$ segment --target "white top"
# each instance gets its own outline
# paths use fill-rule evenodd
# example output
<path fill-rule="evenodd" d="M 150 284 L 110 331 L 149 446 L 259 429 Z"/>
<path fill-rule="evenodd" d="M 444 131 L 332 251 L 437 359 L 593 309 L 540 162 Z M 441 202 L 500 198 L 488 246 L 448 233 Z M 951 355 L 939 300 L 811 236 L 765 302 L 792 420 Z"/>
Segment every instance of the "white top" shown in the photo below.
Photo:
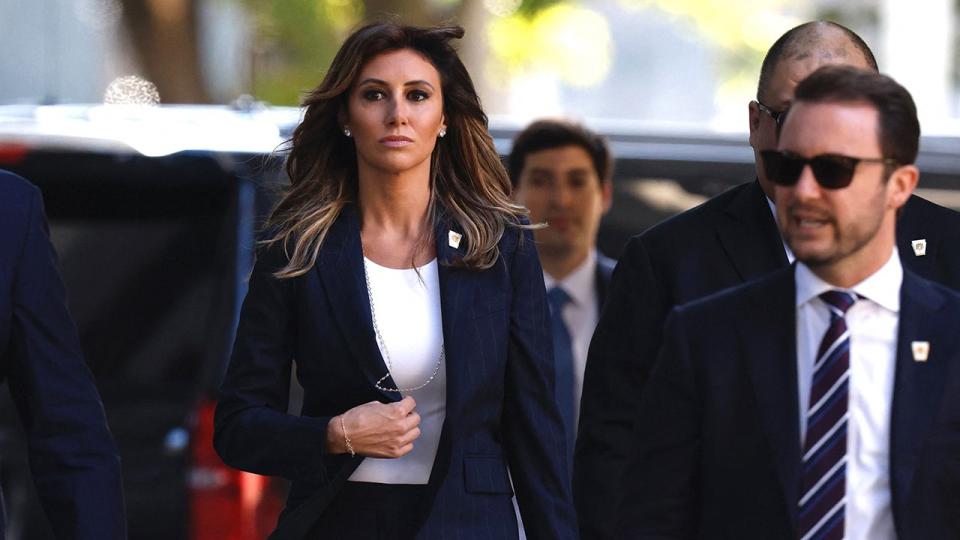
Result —
<path fill-rule="evenodd" d="M 387 351 L 381 347 L 381 354 L 386 362 L 389 354 L 389 367 L 393 382 L 389 379 L 381 384 L 388 387 L 395 383 L 399 388 L 419 386 L 428 380 L 436 367 L 443 343 L 438 269 L 436 259 L 417 269 L 392 269 L 381 266 L 365 258 L 365 262 L 370 284 L 370 292 L 379 330 Z M 392 484 L 427 484 L 435 460 L 446 409 L 446 385 L 445 366 L 442 362 L 439 371 L 433 381 L 421 389 L 403 393 L 413 397 L 417 404 L 415 410 L 421 417 L 421 435 L 413 444 L 413 450 L 401 458 L 391 459 L 365 458 L 348 480 Z"/>
<path fill-rule="evenodd" d="M 579 405 L 582 394 L 585 367 L 589 345 L 599 317 L 596 287 L 596 271 L 597 259 L 595 251 L 591 249 L 585 261 L 564 279 L 559 282 L 544 272 L 545 289 L 549 290 L 555 286 L 560 286 L 572 299 L 562 309 L 562 317 L 571 335 L 574 366 L 573 372 L 574 382 L 574 427 L 578 426 L 579 416 Z"/>
<path fill-rule="evenodd" d="M 891 507 L 889 453 L 891 408 L 894 382 L 900 296 L 903 272 L 897 250 L 893 249 L 890 259 L 880 270 L 848 290 L 862 296 L 848 311 L 845 318 L 850 336 L 850 353 L 846 484 L 845 539 L 850 540 L 896 540 Z M 795 274 L 797 293 L 797 364 L 798 372 L 801 448 L 806 432 L 805 420 L 816 352 L 829 324 L 828 307 L 817 295 L 836 288 L 817 277 L 802 263 L 798 263 Z"/>
<path fill-rule="evenodd" d="M 765 196 L 769 208 L 773 216 L 779 232 L 779 226 L 780 228 L 779 220 L 775 204 L 773 202 L 770 198 Z M 795 260 L 795 256 L 789 246 L 783 241 L 782 234 L 781 237 L 781 243 L 785 251 L 788 261 L 791 265 Z"/>

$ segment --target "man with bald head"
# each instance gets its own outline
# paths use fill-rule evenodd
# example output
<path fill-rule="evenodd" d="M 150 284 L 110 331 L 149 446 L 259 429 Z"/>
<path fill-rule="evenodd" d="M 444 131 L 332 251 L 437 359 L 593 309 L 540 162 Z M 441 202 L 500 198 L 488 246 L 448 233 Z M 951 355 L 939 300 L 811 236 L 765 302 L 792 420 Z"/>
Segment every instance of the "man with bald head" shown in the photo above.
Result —
<path fill-rule="evenodd" d="M 853 31 L 832 22 L 816 21 L 798 26 L 786 33 L 771 47 L 763 63 L 756 100 L 749 102 L 749 141 L 756 153 L 757 177 L 718 196 L 697 207 L 665 221 L 630 240 L 617 266 L 603 311 L 591 344 L 586 368 L 574 469 L 574 493 L 582 535 L 586 540 L 613 538 L 622 494 L 621 485 L 627 457 L 643 434 L 633 430 L 640 398 L 655 363 L 663 338 L 663 325 L 671 308 L 746 282 L 793 263 L 793 255 L 785 245 L 777 228 L 772 187 L 766 176 L 760 152 L 777 148 L 778 125 L 793 99 L 794 87 L 822 64 L 841 64 L 877 71 L 877 64 L 867 45 Z M 948 248 L 955 244 L 960 252 L 960 215 L 912 195 L 900 212 L 896 240 L 905 267 L 928 279 L 960 289 L 960 256 Z"/>
<path fill-rule="evenodd" d="M 754 151 L 758 184 L 770 202 L 773 197 L 773 189 L 766 177 L 762 163 L 761 151 L 776 147 L 778 126 L 791 102 L 796 85 L 819 67 L 828 64 L 840 64 L 878 72 L 878 66 L 873 53 L 862 39 L 846 27 L 827 21 L 815 21 L 798 26 L 781 36 L 770 48 L 762 64 L 756 99 L 749 103 L 749 142 Z"/>

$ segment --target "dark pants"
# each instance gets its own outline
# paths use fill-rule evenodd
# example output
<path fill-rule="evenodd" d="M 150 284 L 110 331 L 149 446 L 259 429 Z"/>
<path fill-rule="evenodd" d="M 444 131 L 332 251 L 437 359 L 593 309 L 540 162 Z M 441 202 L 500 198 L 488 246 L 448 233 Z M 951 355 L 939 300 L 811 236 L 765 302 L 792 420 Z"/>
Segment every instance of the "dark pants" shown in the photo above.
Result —
<path fill-rule="evenodd" d="M 413 485 L 382 484 L 347 481 L 318 519 L 307 538 L 327 540 L 405 540 L 414 538 L 427 510 L 427 485 Z"/>

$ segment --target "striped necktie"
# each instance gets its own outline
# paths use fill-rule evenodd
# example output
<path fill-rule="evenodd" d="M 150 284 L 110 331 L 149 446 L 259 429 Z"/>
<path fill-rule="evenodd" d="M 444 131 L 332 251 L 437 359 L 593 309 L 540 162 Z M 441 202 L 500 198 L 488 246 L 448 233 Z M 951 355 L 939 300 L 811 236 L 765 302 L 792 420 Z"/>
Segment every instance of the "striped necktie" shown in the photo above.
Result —
<path fill-rule="evenodd" d="M 569 448 L 570 455 L 572 455 L 576 429 L 574 425 L 575 410 L 574 395 L 574 363 L 572 347 L 572 337 L 562 315 L 564 307 L 572 300 L 566 291 L 558 286 L 554 286 L 547 293 L 547 297 L 550 308 L 552 333 L 555 357 L 556 397 L 563 421 Z"/>
<path fill-rule="evenodd" d="M 819 295 L 829 308 L 830 322 L 817 353 L 806 418 L 807 428 L 803 451 L 801 475 L 801 494 L 799 504 L 799 539 L 804 540 L 842 539 L 844 535 L 847 427 L 850 347 L 850 338 L 844 315 L 856 300 L 855 295 L 847 292 L 832 290 Z"/>

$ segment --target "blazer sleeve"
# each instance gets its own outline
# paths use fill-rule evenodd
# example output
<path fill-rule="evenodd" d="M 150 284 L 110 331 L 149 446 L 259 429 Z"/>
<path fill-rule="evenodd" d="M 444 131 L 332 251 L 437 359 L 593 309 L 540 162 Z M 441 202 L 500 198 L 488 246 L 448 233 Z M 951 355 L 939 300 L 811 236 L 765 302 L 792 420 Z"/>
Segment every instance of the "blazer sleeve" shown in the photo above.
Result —
<path fill-rule="evenodd" d="M 279 242 L 259 250 L 242 308 L 232 356 L 222 384 L 215 414 L 214 447 L 225 463 L 239 469 L 263 475 L 280 476 L 292 480 L 318 479 L 325 475 L 322 458 L 325 452 L 328 417 L 295 416 L 287 413 L 290 379 L 295 338 L 295 304 L 296 278 L 279 279 L 272 275 L 287 262 L 283 247 Z"/>
<path fill-rule="evenodd" d="M 629 456 L 625 472 L 619 483 L 623 496 L 618 515 L 618 538 L 658 540 L 696 539 L 699 506 L 702 402 L 697 383 L 696 365 L 691 350 L 691 342 L 696 334 L 690 329 L 696 326 L 685 321 L 681 310 L 675 310 L 668 321 L 663 346 L 649 384 L 644 393 L 637 416 L 636 431 L 643 434 Z"/>
<path fill-rule="evenodd" d="M 615 269 L 598 325 L 591 342 L 585 372 L 573 474 L 574 495 L 582 537 L 592 540 L 613 538 L 621 492 L 619 488 L 628 454 L 637 444 L 634 427 L 640 396 L 655 362 L 662 337 L 661 333 L 667 310 L 663 296 L 664 284 L 659 282 L 643 237 L 634 237 L 628 244 Z"/>
<path fill-rule="evenodd" d="M 526 534 L 531 539 L 569 539 L 578 537 L 571 492 L 568 453 L 561 416 L 555 397 L 555 379 L 552 340 L 542 271 L 531 231 L 526 230 L 522 233 L 510 265 L 510 275 L 513 289 L 510 310 L 510 325 L 502 420 L 506 453 Z"/>
<path fill-rule="evenodd" d="M 67 308 L 66 291 L 59 274 L 56 255 L 50 242 L 40 192 L 31 186 L 27 207 L 27 225 L 16 267 L 12 291 L 13 308 L 10 341 L 7 356 L 9 363 L 9 387 L 26 433 L 30 466 L 41 502 L 57 538 L 94 539 L 126 539 L 126 525 L 119 458 L 93 378 L 84 361 L 76 328 Z"/>

